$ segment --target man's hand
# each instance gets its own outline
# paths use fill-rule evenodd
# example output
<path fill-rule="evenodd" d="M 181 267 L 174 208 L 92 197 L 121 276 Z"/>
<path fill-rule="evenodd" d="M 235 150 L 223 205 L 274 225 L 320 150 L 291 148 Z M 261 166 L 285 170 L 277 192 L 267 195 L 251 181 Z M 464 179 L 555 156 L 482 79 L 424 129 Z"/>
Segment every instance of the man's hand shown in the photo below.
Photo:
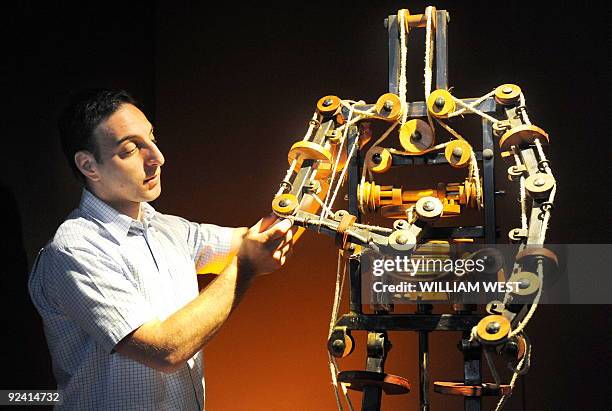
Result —
<path fill-rule="evenodd" d="M 238 258 L 239 264 L 247 269 L 252 270 L 252 274 L 265 274 L 274 271 L 282 266 L 291 254 L 293 244 L 292 239 L 293 233 L 291 229 L 292 225 L 290 220 L 280 220 L 274 215 L 270 215 L 263 218 L 246 232 L 242 239 L 242 242 L 238 251 Z"/>

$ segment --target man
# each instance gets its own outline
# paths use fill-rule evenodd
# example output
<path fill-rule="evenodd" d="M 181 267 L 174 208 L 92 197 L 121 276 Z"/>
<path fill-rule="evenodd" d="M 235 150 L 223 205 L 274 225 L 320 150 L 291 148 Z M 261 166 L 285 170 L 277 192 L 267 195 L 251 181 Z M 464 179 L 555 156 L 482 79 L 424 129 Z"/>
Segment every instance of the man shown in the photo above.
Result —
<path fill-rule="evenodd" d="M 292 249 L 291 222 L 265 218 L 252 227 L 233 229 L 189 222 L 181 218 L 158 213 L 147 202 L 154 200 L 161 194 L 161 169 L 165 159 L 156 144 L 152 126 L 127 93 L 120 90 L 95 90 L 78 96 L 60 117 L 60 131 L 63 150 L 71 166 L 84 183 L 81 205 L 70 214 L 57 231 L 52 241 L 41 251 L 30 276 L 29 287 L 31 296 L 43 320 L 58 387 L 63 393 L 63 407 L 70 409 L 152 409 L 193 410 L 205 407 L 201 350 L 225 322 L 256 275 L 270 272 L 282 266 Z M 218 277 L 198 295 L 196 272 L 219 272 Z"/>

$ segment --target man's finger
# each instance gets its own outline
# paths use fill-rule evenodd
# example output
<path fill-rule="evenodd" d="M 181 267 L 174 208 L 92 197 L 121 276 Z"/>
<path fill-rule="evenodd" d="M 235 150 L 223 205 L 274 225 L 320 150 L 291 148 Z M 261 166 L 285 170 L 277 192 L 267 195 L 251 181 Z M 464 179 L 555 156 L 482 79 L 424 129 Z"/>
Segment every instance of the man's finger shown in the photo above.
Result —
<path fill-rule="evenodd" d="M 257 233 L 261 233 L 265 231 L 279 220 L 277 216 L 273 214 L 270 214 L 265 216 L 256 223 L 251 229 Z"/>
<path fill-rule="evenodd" d="M 276 223 L 269 228 L 265 233 L 268 237 L 268 239 L 275 239 L 280 238 L 285 236 L 292 226 L 292 221 L 285 219 Z"/>

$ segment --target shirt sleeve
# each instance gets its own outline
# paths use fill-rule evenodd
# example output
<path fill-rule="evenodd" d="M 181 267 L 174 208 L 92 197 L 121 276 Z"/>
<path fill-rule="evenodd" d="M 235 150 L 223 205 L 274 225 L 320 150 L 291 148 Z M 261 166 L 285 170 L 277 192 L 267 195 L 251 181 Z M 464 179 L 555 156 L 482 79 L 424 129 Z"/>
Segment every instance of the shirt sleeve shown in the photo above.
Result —
<path fill-rule="evenodd" d="M 200 224 L 191 222 L 187 222 L 189 227 L 188 242 L 192 256 L 196 266 L 196 273 L 208 273 L 219 274 L 227 265 L 231 258 L 231 244 L 233 235 L 235 228 L 223 227 L 211 224 Z"/>
<path fill-rule="evenodd" d="M 146 322 L 155 318 L 155 312 L 150 305 L 138 291 L 134 284 L 127 279 L 119 266 L 110 256 L 87 249 L 50 247 L 44 251 L 45 293 L 58 310 L 75 322 L 108 352 L 112 353 L 117 343 L 130 333 Z"/>

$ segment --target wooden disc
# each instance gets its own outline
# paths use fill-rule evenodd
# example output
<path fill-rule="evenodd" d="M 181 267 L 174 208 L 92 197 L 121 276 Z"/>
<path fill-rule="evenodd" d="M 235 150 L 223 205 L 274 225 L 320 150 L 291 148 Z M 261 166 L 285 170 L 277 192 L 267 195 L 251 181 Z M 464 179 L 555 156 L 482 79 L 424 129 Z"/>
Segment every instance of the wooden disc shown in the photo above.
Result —
<path fill-rule="evenodd" d="M 338 374 L 338 381 L 345 384 L 349 389 L 357 391 L 363 391 L 364 388 L 368 386 L 380 387 L 386 395 L 398 395 L 410 392 L 410 383 L 405 378 L 391 374 L 368 371 L 343 371 Z"/>
<path fill-rule="evenodd" d="M 525 258 L 530 257 L 534 258 L 537 257 L 542 257 L 553 263 L 557 268 L 559 264 L 558 259 L 555 253 L 548 249 L 544 248 L 537 247 L 533 247 L 529 246 L 519 252 L 516 256 L 516 261 L 519 262 Z"/>
<path fill-rule="evenodd" d="M 511 282 L 524 283 L 524 285 L 520 285 L 517 290 L 516 286 L 513 290 L 513 294 L 524 296 L 530 295 L 534 293 L 539 289 L 540 285 L 540 281 L 537 275 L 531 272 L 525 271 L 520 272 L 512 275 L 508 281 Z"/>
<path fill-rule="evenodd" d="M 384 120 L 392 121 L 396 121 L 400 117 L 402 110 L 402 106 L 401 102 L 399 98 L 396 94 L 390 93 L 386 93 L 379 97 L 375 105 L 375 110 L 378 117 Z"/>
<path fill-rule="evenodd" d="M 510 322 L 504 317 L 500 315 L 490 315 L 481 319 L 477 326 L 477 334 L 480 341 L 484 343 L 495 343 L 504 340 L 510 332 L 511 328 Z"/>
<path fill-rule="evenodd" d="M 431 93 L 427 100 L 427 106 L 428 110 L 434 117 L 441 118 L 445 117 L 449 114 L 455 111 L 456 105 L 454 100 L 452 96 L 448 90 L 442 89 L 438 89 Z"/>
<path fill-rule="evenodd" d="M 457 168 L 462 168 L 468 166 L 471 157 L 472 149 L 469 143 L 463 140 L 451 140 L 445 149 L 445 157 L 448 162 L 452 167 Z"/>
<path fill-rule="evenodd" d="M 444 205 L 438 198 L 430 196 L 426 196 L 420 198 L 416 203 L 415 207 L 415 211 L 420 218 L 426 221 L 434 220 L 441 217 L 444 209 Z"/>
<path fill-rule="evenodd" d="M 525 187 L 526 189 L 532 197 L 537 198 L 547 197 L 548 193 L 552 190 L 556 182 L 553 176 L 549 174 L 545 173 L 536 173 L 529 176 L 525 181 Z"/>
<path fill-rule="evenodd" d="M 325 162 L 331 163 L 333 159 L 331 152 L 320 145 L 309 141 L 297 141 L 291 148 L 288 154 L 288 161 L 290 165 L 295 160 L 297 160 L 296 168 L 300 168 L 303 161 L 308 160 L 324 161 Z"/>
<path fill-rule="evenodd" d="M 521 88 L 514 84 L 504 84 L 496 88 L 494 96 L 496 101 L 500 104 L 507 105 L 515 103 L 519 100 L 521 92 Z"/>
<path fill-rule="evenodd" d="M 365 161 L 366 165 L 372 172 L 377 173 L 384 173 L 390 169 L 392 165 L 392 158 L 391 153 L 387 149 L 380 147 L 374 147 L 368 151 Z"/>
<path fill-rule="evenodd" d="M 290 215 L 294 212 L 298 205 L 297 197 L 295 195 L 287 193 L 288 194 L 282 194 L 274 198 L 272 205 L 273 210 L 279 214 L 284 215 Z"/>
<path fill-rule="evenodd" d="M 511 129 L 505 132 L 500 139 L 499 143 L 502 151 L 509 151 L 512 146 L 523 146 L 533 144 L 536 138 L 538 138 L 542 144 L 549 144 L 550 140 L 548 135 L 545 131 L 538 127 L 533 125 L 523 125 Z"/>
<path fill-rule="evenodd" d="M 317 111 L 321 114 L 332 114 L 336 112 L 340 106 L 340 98 L 336 96 L 332 95 L 327 95 L 329 96 L 325 96 L 318 100 L 317 105 Z"/>
<path fill-rule="evenodd" d="M 401 126 L 399 134 L 400 144 L 407 152 L 414 153 L 421 153 L 433 146 L 435 140 L 433 131 L 427 122 L 419 119 L 412 119 Z"/>
<path fill-rule="evenodd" d="M 467 385 L 461 382 L 434 382 L 434 391 L 438 393 L 452 395 L 456 395 L 468 397 L 495 396 L 506 395 L 511 392 L 511 386 L 503 384 L 498 387 L 500 388 L 492 388 L 489 384 L 473 385 Z"/>

